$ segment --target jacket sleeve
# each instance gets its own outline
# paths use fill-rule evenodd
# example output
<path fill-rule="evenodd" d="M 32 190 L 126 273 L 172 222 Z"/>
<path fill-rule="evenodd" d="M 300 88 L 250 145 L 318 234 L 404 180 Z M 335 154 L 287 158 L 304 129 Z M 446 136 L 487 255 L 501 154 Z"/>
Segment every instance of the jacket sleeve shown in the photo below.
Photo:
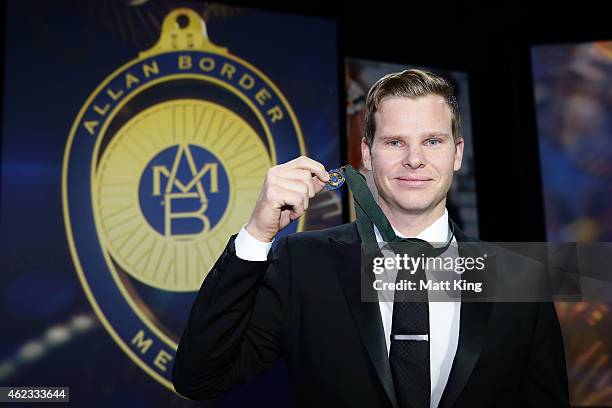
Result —
<path fill-rule="evenodd" d="M 205 279 L 190 312 L 189 319 L 178 346 L 172 373 L 173 384 L 177 392 L 187 398 L 197 400 L 213 398 L 244 383 L 266 368 L 270 368 L 281 354 L 281 349 L 287 291 L 288 254 L 286 236 L 281 239 L 273 257 L 269 256 L 267 261 L 248 261 L 238 258 L 235 253 L 234 234 L 225 249 Z"/>
<path fill-rule="evenodd" d="M 569 395 L 565 356 L 562 334 L 553 301 L 551 301 L 539 303 L 537 320 L 534 332 L 525 382 L 526 399 L 529 407 L 569 407 Z"/>

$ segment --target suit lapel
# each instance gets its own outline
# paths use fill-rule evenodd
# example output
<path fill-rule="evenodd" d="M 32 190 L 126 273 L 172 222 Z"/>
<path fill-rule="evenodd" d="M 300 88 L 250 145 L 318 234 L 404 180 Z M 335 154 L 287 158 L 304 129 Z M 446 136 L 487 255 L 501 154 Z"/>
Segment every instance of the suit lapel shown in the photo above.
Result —
<path fill-rule="evenodd" d="M 396 396 L 386 348 L 385 336 L 378 302 L 362 302 L 362 283 L 370 281 L 360 279 L 361 267 L 361 243 L 356 228 L 353 223 L 354 228 L 352 232 L 337 239 L 329 238 L 335 269 L 344 292 L 345 297 L 363 344 L 370 358 L 379 379 L 384 388 L 392 406 L 398 408 Z"/>
<path fill-rule="evenodd" d="M 480 356 L 487 332 L 492 303 L 488 302 L 467 301 L 461 303 L 460 318 L 460 329 L 457 349 L 450 373 L 449 378 L 439 404 L 438 408 L 449 408 L 455 405 L 457 399 L 467 383 Z M 472 255 L 469 249 L 462 247 L 462 242 L 472 242 L 455 224 L 454 228 L 459 250 L 459 255 L 463 257 Z M 474 280 L 474 276 L 467 273 L 463 277 L 469 282 Z"/>

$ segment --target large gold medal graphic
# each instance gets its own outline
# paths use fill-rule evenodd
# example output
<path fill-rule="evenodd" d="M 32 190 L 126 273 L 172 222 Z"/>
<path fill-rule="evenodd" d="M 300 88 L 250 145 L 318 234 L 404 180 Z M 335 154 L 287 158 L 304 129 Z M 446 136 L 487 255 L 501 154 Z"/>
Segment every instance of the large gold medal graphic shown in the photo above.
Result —
<path fill-rule="evenodd" d="M 93 202 L 102 242 L 112 257 L 129 275 L 150 286 L 168 291 L 193 291 L 198 289 L 206 272 L 210 270 L 229 234 L 239 231 L 245 218 L 239 215 L 250 214 L 266 171 L 272 164 L 263 144 L 253 129 L 237 115 L 224 107 L 204 101 L 180 99 L 156 105 L 136 115 L 119 130 L 102 155 L 93 189 Z"/>
<path fill-rule="evenodd" d="M 88 98 L 73 124 L 65 149 L 62 179 L 62 197 L 67 237 L 75 267 L 85 293 L 102 324 L 122 350 L 149 375 L 172 391 L 171 370 L 178 342 L 197 292 L 231 237 L 248 221 L 269 167 L 307 154 L 298 121 L 288 101 L 271 79 L 253 65 L 210 41 L 203 19 L 191 9 L 181 8 L 170 12 L 163 21 L 159 42 L 106 78 Z M 305 221 L 303 216 L 286 229 L 287 234 L 301 230 Z"/>

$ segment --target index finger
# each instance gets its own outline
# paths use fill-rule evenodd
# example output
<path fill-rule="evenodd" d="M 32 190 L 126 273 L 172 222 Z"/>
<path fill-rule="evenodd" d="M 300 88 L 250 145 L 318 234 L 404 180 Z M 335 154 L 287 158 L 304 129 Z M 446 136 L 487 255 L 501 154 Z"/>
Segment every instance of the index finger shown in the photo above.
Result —
<path fill-rule="evenodd" d="M 320 163 L 312 159 L 305 156 L 302 156 L 298 158 L 291 161 L 291 167 L 299 168 L 308 170 L 312 173 L 316 175 L 321 181 L 325 182 L 329 181 L 329 175 L 324 166 Z"/>

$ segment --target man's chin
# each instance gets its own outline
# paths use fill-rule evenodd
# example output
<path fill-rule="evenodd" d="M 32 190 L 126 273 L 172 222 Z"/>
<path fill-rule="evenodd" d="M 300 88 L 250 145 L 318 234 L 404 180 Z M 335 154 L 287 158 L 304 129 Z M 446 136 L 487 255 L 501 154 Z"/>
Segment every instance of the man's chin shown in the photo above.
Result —
<path fill-rule="evenodd" d="M 398 206 L 399 211 L 406 214 L 421 214 L 426 213 L 432 209 L 431 203 L 415 203 L 399 203 Z"/>
<path fill-rule="evenodd" d="M 399 213 L 407 215 L 420 215 L 427 214 L 435 208 L 434 200 L 423 199 L 426 197 L 421 197 L 417 200 L 406 200 L 406 197 L 402 197 L 404 200 L 384 200 L 383 197 L 380 197 L 381 208 L 387 207 L 387 208 L 395 213 Z"/>

